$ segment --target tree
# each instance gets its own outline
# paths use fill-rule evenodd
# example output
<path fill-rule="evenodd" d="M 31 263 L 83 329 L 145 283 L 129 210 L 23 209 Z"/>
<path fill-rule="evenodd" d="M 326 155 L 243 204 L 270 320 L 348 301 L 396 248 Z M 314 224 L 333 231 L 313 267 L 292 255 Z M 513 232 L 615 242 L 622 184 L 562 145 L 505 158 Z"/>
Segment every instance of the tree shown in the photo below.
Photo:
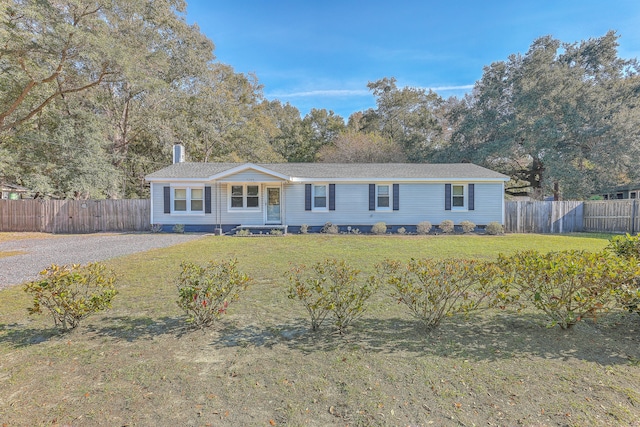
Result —
<path fill-rule="evenodd" d="M 255 76 L 236 73 L 230 66 L 213 62 L 213 43 L 201 34 L 197 26 L 187 24 L 184 16 L 185 2 L 181 0 L 112 0 L 105 2 L 94 0 L 11 0 L 8 7 L 0 10 L 0 122 L 0 148 L 3 178 L 35 188 L 41 193 L 62 197 L 136 197 L 148 195 L 143 176 L 170 162 L 170 148 L 176 142 L 185 143 L 190 159 L 196 161 L 232 160 L 279 161 L 283 159 L 270 144 L 280 132 L 263 102 L 262 89 Z M 85 159 L 76 165 L 69 156 L 83 153 Z M 55 152 L 56 147 L 64 147 L 64 153 Z M 93 168 L 94 174 L 82 172 Z"/>
<path fill-rule="evenodd" d="M 89 91 L 104 82 L 116 82 L 127 76 L 149 76 L 159 68 L 167 75 L 188 57 L 178 57 L 177 51 L 189 53 L 189 49 L 179 49 L 181 43 L 188 40 L 181 36 L 186 32 L 199 33 L 196 27 L 188 26 L 180 13 L 185 11 L 185 2 L 180 0 L 114 0 L 109 3 L 79 0 L 41 1 L 22 1 L 12 0 L 2 14 L 0 24 L 2 39 L 6 41 L 0 49 L 0 68 L 2 76 L 0 106 L 0 132 L 16 128 L 41 112 L 55 100 L 66 95 Z M 193 42 L 202 46 L 211 53 L 213 46 L 203 35 Z M 136 90 L 123 84 L 122 88 L 131 89 L 130 93 L 135 96 Z"/>
<path fill-rule="evenodd" d="M 401 147 L 392 140 L 375 133 L 367 133 L 348 130 L 338 135 L 335 139 L 332 145 L 325 145 L 318 153 L 318 158 L 321 162 L 332 163 L 377 163 L 404 162 L 406 159 Z"/>
<path fill-rule="evenodd" d="M 377 108 L 368 110 L 361 117 L 355 117 L 349 122 L 352 126 L 359 122 L 360 130 L 367 132 L 378 132 L 385 137 L 394 141 L 402 147 L 409 161 L 416 162 L 429 161 L 433 156 L 445 143 L 443 136 L 442 98 L 432 91 L 419 88 L 405 87 L 401 89 L 397 87 L 395 78 L 384 78 L 375 82 L 369 82 L 368 87 L 376 98 Z"/>
<path fill-rule="evenodd" d="M 617 34 L 610 32 L 603 37 L 571 44 L 561 42 L 549 36 L 535 40 L 526 55 L 511 55 L 507 61 L 495 63 L 485 68 L 482 78 L 462 104 L 453 109 L 450 117 L 455 128 L 451 144 L 444 157 L 451 161 L 473 161 L 509 174 L 513 178 L 508 192 L 512 194 L 532 194 L 537 197 L 553 193 L 555 197 L 576 198 L 586 197 L 601 188 L 633 178 L 640 151 L 637 105 L 637 94 L 640 89 L 636 61 L 619 59 L 617 53 Z"/>

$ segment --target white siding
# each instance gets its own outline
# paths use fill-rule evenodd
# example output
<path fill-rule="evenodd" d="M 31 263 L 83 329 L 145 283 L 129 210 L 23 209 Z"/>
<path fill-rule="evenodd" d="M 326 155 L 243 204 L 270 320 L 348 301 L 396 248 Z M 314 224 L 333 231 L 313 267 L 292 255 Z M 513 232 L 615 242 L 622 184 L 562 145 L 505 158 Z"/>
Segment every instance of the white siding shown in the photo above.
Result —
<path fill-rule="evenodd" d="M 335 190 L 336 198 L 335 202 L 336 210 L 323 212 L 305 211 L 305 183 L 283 184 L 282 196 L 282 218 L 284 224 L 296 226 L 303 224 L 319 226 L 329 222 L 339 225 L 371 225 L 383 220 L 388 225 L 413 225 L 426 220 L 435 225 L 446 219 L 452 220 L 457 224 L 467 219 L 479 225 L 485 225 L 493 221 L 503 222 L 503 196 L 502 183 L 475 183 L 475 210 L 471 211 L 444 210 L 445 181 L 441 183 L 399 183 L 400 198 L 398 211 L 369 211 L 369 187 L 367 183 L 362 184 L 336 183 Z M 153 206 L 153 222 L 157 224 L 212 225 L 230 225 L 234 224 L 255 225 L 264 224 L 265 186 L 274 184 L 260 184 L 260 202 L 258 210 L 230 210 L 228 196 L 229 183 L 224 182 L 203 184 L 211 187 L 212 207 L 212 214 L 192 214 L 186 215 L 164 214 L 164 186 L 171 186 L 170 182 L 163 183 L 153 182 L 151 187 Z M 243 173 L 234 176 L 233 183 L 242 174 L 245 180 L 250 177 Z M 263 181 L 269 176 L 258 174 Z"/>
<path fill-rule="evenodd" d="M 445 183 L 399 183 L 399 210 L 369 211 L 369 184 L 336 184 L 336 210 L 323 212 L 305 211 L 304 194 L 304 184 L 290 184 L 285 187 L 287 204 L 286 209 L 287 225 L 304 225 L 317 226 L 329 222 L 339 225 L 371 225 L 383 220 L 388 225 L 413 225 L 426 220 L 436 224 L 446 219 L 452 220 L 457 224 L 465 220 L 469 220 L 479 225 L 484 225 L 493 221 L 502 222 L 502 183 L 475 183 L 475 210 L 468 211 L 445 210 L 444 202 L 445 192 Z"/>
<path fill-rule="evenodd" d="M 153 222 L 156 224 L 164 224 L 171 225 L 175 224 L 192 225 L 207 225 L 216 223 L 216 209 L 215 211 L 216 196 L 215 185 L 205 184 L 203 185 L 212 187 L 212 214 L 201 213 L 193 214 L 164 214 L 164 187 L 171 186 L 170 182 L 163 183 L 153 182 L 151 188 L 153 204 L 152 208 L 153 212 Z M 204 184 L 193 184 L 196 186 L 201 186 Z"/>

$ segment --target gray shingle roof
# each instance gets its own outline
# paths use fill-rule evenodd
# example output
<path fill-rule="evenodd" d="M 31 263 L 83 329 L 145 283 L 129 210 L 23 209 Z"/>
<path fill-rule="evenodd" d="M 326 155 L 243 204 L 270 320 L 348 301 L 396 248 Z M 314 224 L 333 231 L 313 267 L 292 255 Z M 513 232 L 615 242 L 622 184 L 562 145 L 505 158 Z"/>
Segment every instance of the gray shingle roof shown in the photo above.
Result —
<path fill-rule="evenodd" d="M 468 163 L 444 164 L 396 163 L 371 164 L 359 163 L 276 163 L 266 164 L 262 163 L 256 165 L 291 178 L 328 180 L 335 179 L 353 179 L 357 180 L 366 179 L 445 179 L 449 180 L 462 179 L 488 179 L 501 180 L 508 179 L 507 176 L 477 165 Z M 246 163 L 190 163 L 186 162 L 174 164 L 146 176 L 147 180 L 198 179 L 207 180 L 211 177 L 240 166 Z"/>

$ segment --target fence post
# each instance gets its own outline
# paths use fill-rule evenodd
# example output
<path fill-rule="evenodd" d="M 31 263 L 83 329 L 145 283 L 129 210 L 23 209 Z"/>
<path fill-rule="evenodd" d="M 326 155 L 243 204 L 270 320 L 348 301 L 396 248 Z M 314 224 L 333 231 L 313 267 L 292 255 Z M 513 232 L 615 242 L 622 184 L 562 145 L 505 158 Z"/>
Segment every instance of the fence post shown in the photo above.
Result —
<path fill-rule="evenodd" d="M 629 226 L 632 235 L 636 234 L 635 227 L 636 217 L 638 213 L 638 208 L 637 204 L 639 199 L 633 199 L 631 218 L 630 217 L 631 222 L 630 227 Z"/>

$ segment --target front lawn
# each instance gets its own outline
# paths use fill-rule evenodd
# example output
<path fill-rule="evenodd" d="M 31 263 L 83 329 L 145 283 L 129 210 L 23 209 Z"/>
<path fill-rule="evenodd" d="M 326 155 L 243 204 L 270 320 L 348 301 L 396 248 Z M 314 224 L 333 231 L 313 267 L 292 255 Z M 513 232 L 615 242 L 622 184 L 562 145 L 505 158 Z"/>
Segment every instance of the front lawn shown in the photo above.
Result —
<path fill-rule="evenodd" d="M 311 264 L 328 257 L 343 259 L 369 273 L 374 264 L 388 258 L 406 261 L 411 258 L 444 257 L 495 259 L 498 254 L 533 248 L 542 251 L 570 249 L 601 250 L 608 244 L 608 235 L 516 235 L 503 236 L 354 236 L 302 235 L 273 238 L 208 237 L 189 243 L 112 260 L 108 264 L 118 273 L 120 294 L 114 299 L 113 309 L 90 317 L 71 333 L 58 335 L 48 317 L 30 317 L 25 313 L 30 301 L 20 286 L 0 291 L 0 422 L 6 426 L 62 425 L 84 426 L 105 425 L 263 426 L 280 425 L 300 426 L 553 425 L 633 425 L 640 417 L 640 316 L 618 312 L 593 320 L 582 321 L 569 331 L 546 327 L 546 320 L 536 312 L 515 313 L 496 310 L 469 318 L 451 317 L 431 333 L 420 332 L 406 310 L 382 292 L 375 296 L 368 312 L 343 336 L 335 335 L 328 326 L 315 333 L 310 331 L 305 310 L 287 297 L 285 273 L 292 264 Z M 208 260 L 237 258 L 239 267 L 256 281 L 218 324 L 205 332 L 184 330 L 184 316 L 176 304 L 175 280 L 182 260 L 205 264 Z"/>

